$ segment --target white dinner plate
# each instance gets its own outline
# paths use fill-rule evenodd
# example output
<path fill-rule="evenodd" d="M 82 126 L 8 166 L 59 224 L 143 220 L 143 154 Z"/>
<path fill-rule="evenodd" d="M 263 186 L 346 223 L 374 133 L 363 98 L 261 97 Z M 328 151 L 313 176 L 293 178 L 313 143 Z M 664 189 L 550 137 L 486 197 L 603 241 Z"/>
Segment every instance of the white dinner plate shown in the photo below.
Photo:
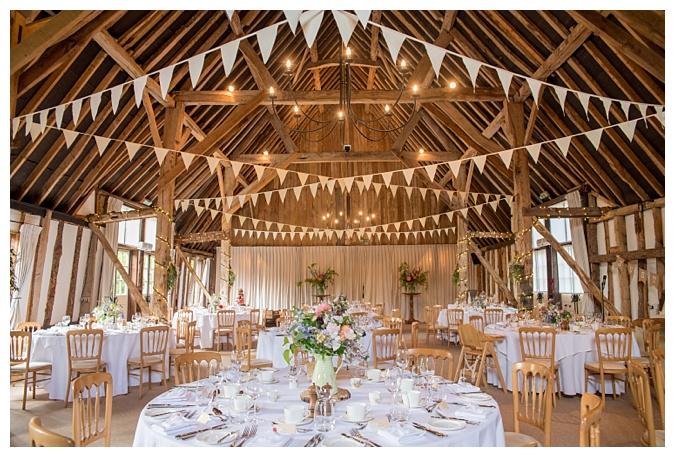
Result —
<path fill-rule="evenodd" d="M 233 441 L 237 436 L 237 431 L 221 430 L 209 430 L 200 433 L 196 435 L 195 440 L 205 444 L 217 445 L 229 443 Z M 224 437 L 225 437 L 222 442 L 217 442 Z"/>
<path fill-rule="evenodd" d="M 274 384 L 279 383 L 279 380 L 277 379 L 273 379 L 273 380 L 268 382 L 262 381 L 263 384 Z"/>
<path fill-rule="evenodd" d="M 493 397 L 486 393 L 482 392 L 478 392 L 474 393 L 464 393 L 460 394 L 461 397 L 466 400 L 479 402 L 480 401 L 488 401 L 493 399 Z"/>
<path fill-rule="evenodd" d="M 309 416 L 306 416 L 301 422 L 297 424 L 292 424 L 298 426 L 306 425 L 312 422 L 313 419 Z M 287 423 L 284 416 L 283 416 L 276 420 L 277 423 L 285 424 Z"/>
<path fill-rule="evenodd" d="M 457 420 L 450 419 L 430 418 L 427 423 L 430 426 L 436 429 L 448 431 L 458 430 L 462 429 L 466 427 L 466 422 Z"/>
<path fill-rule="evenodd" d="M 189 410 L 186 408 L 182 409 L 178 408 L 158 408 L 156 409 L 149 409 L 145 411 L 144 416 L 157 421 L 161 420 L 165 420 L 169 418 L 174 414 L 180 414 L 181 411 Z"/>
<path fill-rule="evenodd" d="M 347 413 L 344 414 L 339 417 L 343 421 L 351 423 L 355 423 L 366 422 L 370 421 L 374 419 L 374 415 L 370 412 L 368 412 L 362 420 L 353 420 L 349 419 Z"/>
<path fill-rule="evenodd" d="M 360 443 L 355 440 L 349 439 L 342 436 L 327 436 L 321 443 L 321 447 L 365 447 L 365 444 Z"/>

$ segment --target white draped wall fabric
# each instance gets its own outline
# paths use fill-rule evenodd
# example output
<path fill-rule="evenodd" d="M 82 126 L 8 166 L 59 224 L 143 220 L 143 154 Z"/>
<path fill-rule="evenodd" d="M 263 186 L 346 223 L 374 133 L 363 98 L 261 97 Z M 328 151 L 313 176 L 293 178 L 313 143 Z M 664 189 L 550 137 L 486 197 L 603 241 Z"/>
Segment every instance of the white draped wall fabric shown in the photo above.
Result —
<path fill-rule="evenodd" d="M 243 289 L 247 304 L 264 309 L 277 310 L 313 302 L 316 291 L 304 282 L 299 288 L 296 284 L 310 276 L 308 266 L 314 262 L 321 272 L 330 267 L 338 273 L 334 284 L 326 291 L 334 296 L 345 294 L 349 300 L 361 299 L 374 303 L 383 303 L 387 314 L 394 308 L 400 308 L 405 319 L 408 315 L 408 300 L 398 282 L 398 266 L 405 261 L 412 267 L 419 266 L 428 271 L 428 289 L 417 290 L 422 293 L 415 298 L 415 318 L 424 321 L 423 307 L 427 305 L 446 304 L 455 302 L 455 287 L 451 279 L 456 262 L 456 245 L 421 245 L 415 246 L 274 247 L 232 247 L 232 267 L 237 275 L 234 290 Z"/>
<path fill-rule="evenodd" d="M 110 296 L 114 286 L 115 276 L 115 268 L 113 262 L 104 251 L 102 252 L 101 263 L 101 272 L 99 284 L 99 293 L 98 300 L 99 302 Z M 105 235 L 106 239 L 114 251 L 117 253 L 119 228 L 119 223 L 107 223 L 105 229 Z M 120 211 L 122 207 L 122 201 L 111 197 L 109 197 L 107 208 L 108 212 L 115 211 Z"/>
<path fill-rule="evenodd" d="M 589 278 L 590 276 L 590 268 L 588 256 L 588 249 L 583 224 L 582 218 L 570 218 L 570 226 L 572 237 L 572 245 L 574 253 L 574 259 Z M 594 312 L 594 304 L 591 292 L 586 288 L 582 282 L 581 284 L 584 291 L 580 312 L 583 313 L 590 313 Z M 581 197 L 579 191 L 575 191 L 567 194 L 568 207 L 572 208 L 581 207 Z"/>
<path fill-rule="evenodd" d="M 28 286 L 26 279 L 32 270 L 36 249 L 41 231 L 42 227 L 30 224 L 23 224 L 20 228 L 20 237 L 15 266 L 15 279 L 18 290 L 14 291 L 11 298 L 10 317 L 10 329 L 15 329 L 18 323 L 24 319 L 25 313 L 25 304 L 20 304 L 20 297 L 27 301 L 28 295 L 27 290 L 25 290 L 22 297 L 19 296 L 22 292 L 24 285 Z"/>

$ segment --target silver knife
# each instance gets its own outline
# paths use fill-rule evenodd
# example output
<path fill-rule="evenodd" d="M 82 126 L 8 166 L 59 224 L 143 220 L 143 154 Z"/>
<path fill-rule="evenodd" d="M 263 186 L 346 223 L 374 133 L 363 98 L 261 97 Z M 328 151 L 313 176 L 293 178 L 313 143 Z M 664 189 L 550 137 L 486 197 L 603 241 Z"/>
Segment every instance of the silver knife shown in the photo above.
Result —
<path fill-rule="evenodd" d="M 344 433 L 341 433 L 342 436 L 346 438 L 350 439 L 360 444 L 362 444 L 366 446 L 369 446 L 369 444 L 353 436 L 348 435 Z"/>
<path fill-rule="evenodd" d="M 445 419 L 456 420 L 464 422 L 470 425 L 479 425 L 479 423 L 478 422 L 465 419 L 457 417 L 447 416 L 430 416 L 433 418 Z"/>
<path fill-rule="evenodd" d="M 322 442 L 325 437 L 325 435 L 321 434 L 320 435 L 317 439 L 315 443 L 314 443 L 312 447 L 316 447 Z"/>
<path fill-rule="evenodd" d="M 312 436 L 304 446 L 305 447 L 313 447 L 313 445 L 320 435 L 318 434 L 313 436 Z"/>
<path fill-rule="evenodd" d="M 412 423 L 414 427 L 419 429 L 433 434 L 439 437 L 447 437 L 447 435 L 436 431 L 436 430 L 431 429 L 420 424 L 415 422 Z"/>

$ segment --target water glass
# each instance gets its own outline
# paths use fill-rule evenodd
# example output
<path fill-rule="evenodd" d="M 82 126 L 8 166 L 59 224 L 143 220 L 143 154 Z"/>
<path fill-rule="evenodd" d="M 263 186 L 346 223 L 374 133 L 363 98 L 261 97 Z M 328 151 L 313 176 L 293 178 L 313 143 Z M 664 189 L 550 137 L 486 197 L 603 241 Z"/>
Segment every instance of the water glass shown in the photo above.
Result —
<path fill-rule="evenodd" d="M 322 400 L 316 402 L 314 413 L 314 424 L 317 432 L 330 432 L 335 426 L 335 411 L 333 403 L 331 400 Z"/>
<path fill-rule="evenodd" d="M 394 393 L 392 403 L 390 410 L 389 419 L 390 421 L 399 423 L 401 427 L 409 420 L 410 416 L 410 409 L 408 405 L 404 399 L 405 393 L 398 391 Z"/>
<path fill-rule="evenodd" d="M 68 326 L 70 324 L 71 320 L 71 319 L 70 315 L 65 315 L 62 317 L 62 321 L 61 321 L 64 327 Z"/>

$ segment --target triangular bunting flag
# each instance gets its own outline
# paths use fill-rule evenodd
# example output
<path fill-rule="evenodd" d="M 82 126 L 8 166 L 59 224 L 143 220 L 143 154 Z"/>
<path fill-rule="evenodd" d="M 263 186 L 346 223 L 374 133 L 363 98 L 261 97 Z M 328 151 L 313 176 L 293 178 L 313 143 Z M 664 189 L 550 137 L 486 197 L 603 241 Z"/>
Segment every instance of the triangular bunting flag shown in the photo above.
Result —
<path fill-rule="evenodd" d="M 174 203 L 175 211 L 178 211 L 179 208 L 181 203 L 179 200 L 175 200 Z"/>
<path fill-rule="evenodd" d="M 236 59 L 239 44 L 239 40 L 234 40 L 234 41 L 227 43 L 220 48 L 222 62 L 224 71 L 226 76 L 230 75 L 231 70 Z"/>
<path fill-rule="evenodd" d="M 380 196 L 379 195 L 382 185 L 381 183 L 373 183 L 373 188 L 375 189 L 376 195 L 376 196 Z"/>
<path fill-rule="evenodd" d="M 287 170 L 279 168 L 276 170 L 280 180 L 280 185 L 282 185 L 285 179 L 288 172 L 288 170 Z"/>
<path fill-rule="evenodd" d="M 499 201 L 497 200 L 496 200 L 489 203 L 493 210 L 494 211 L 496 212 L 497 210 L 498 205 Z"/>
<path fill-rule="evenodd" d="M 97 92 L 99 93 L 94 93 L 90 98 L 90 104 L 91 112 L 93 120 L 95 120 L 97 115 L 101 100 L 102 94 L 101 92 Z"/>
<path fill-rule="evenodd" d="M 302 186 L 304 186 L 308 180 L 309 174 L 305 173 L 302 173 L 298 172 L 297 175 L 299 179 Z"/>
<path fill-rule="evenodd" d="M 25 128 L 25 135 L 29 135 L 32 129 L 33 124 L 34 120 L 34 114 L 30 114 L 25 117 L 26 121 Z"/>
<path fill-rule="evenodd" d="M 173 65 L 164 68 L 159 71 L 159 78 L 162 98 L 166 99 L 166 95 L 168 92 L 172 78 L 175 65 Z"/>
<path fill-rule="evenodd" d="M 62 131 L 65 138 L 66 144 L 68 148 L 70 147 L 80 134 L 78 132 L 64 129 Z"/>
<path fill-rule="evenodd" d="M 267 204 L 269 205 L 271 203 L 272 193 L 271 191 L 267 191 L 269 192 L 264 192 L 265 199 Z M 268 228 L 269 230 L 269 227 Z"/>
<path fill-rule="evenodd" d="M 459 170 L 462 163 L 461 160 L 457 160 L 453 161 L 448 163 L 448 164 L 452 171 L 454 176 L 457 178 L 458 176 Z"/>
<path fill-rule="evenodd" d="M 276 40 L 277 35 L 278 23 L 271 26 L 261 30 L 255 34 L 256 35 L 260 49 L 263 62 L 266 64 L 268 60 Z"/>
<path fill-rule="evenodd" d="M 251 202 L 254 207 L 257 205 L 257 201 L 259 196 L 259 194 L 255 193 L 256 194 L 251 194 Z"/>
<path fill-rule="evenodd" d="M 189 206 L 189 202 L 186 200 L 182 200 L 181 203 L 181 207 L 183 211 L 183 212 L 187 211 L 187 210 Z"/>
<path fill-rule="evenodd" d="M 20 121 L 20 118 L 16 117 L 12 119 L 12 138 L 14 139 L 18 130 Z M 60 128 L 60 124 L 58 127 Z M 58 121 L 58 116 L 57 119 Z"/>
<path fill-rule="evenodd" d="M 296 200 L 300 201 L 300 197 L 303 187 L 299 186 L 293 188 L 296 198 Z"/>
<path fill-rule="evenodd" d="M 541 143 L 537 143 L 537 144 L 525 146 L 528 152 L 532 158 L 535 164 L 537 164 L 541 149 Z"/>
<path fill-rule="evenodd" d="M 246 199 L 246 195 L 238 195 L 239 205 L 241 207 L 243 207 L 245 203 Z M 240 216 L 240 222 L 243 221 L 242 216 Z"/>
<path fill-rule="evenodd" d="M 586 136 L 591 142 L 595 148 L 597 150 L 601 141 L 601 137 L 604 129 L 600 128 L 602 129 L 596 129 L 585 133 Z"/>
<path fill-rule="evenodd" d="M 565 158 L 567 155 L 571 139 L 570 135 L 567 137 L 559 138 L 554 140 L 555 143 L 561 151 L 561 152 Z"/>
<path fill-rule="evenodd" d="M 337 239 L 342 239 L 344 231 L 345 230 L 338 230 L 334 232 L 337 234 Z"/>
<path fill-rule="evenodd" d="M 566 98 L 568 91 L 566 88 L 558 86 L 553 86 L 555 92 L 561 106 L 563 114 L 565 113 L 565 106 Z"/>
<path fill-rule="evenodd" d="M 210 172 L 212 175 L 217 169 L 220 159 L 216 157 L 210 157 L 206 157 Z"/>
<path fill-rule="evenodd" d="M 631 102 L 629 101 L 620 101 L 620 104 L 625 114 L 627 120 L 628 118 L 629 120 L 629 113 L 631 105 Z"/>
<path fill-rule="evenodd" d="M 393 223 L 396 233 L 397 232 L 399 232 L 400 226 L 400 222 L 397 222 Z"/>
<path fill-rule="evenodd" d="M 326 184 L 326 188 L 329 192 L 329 194 L 333 195 L 333 191 L 336 183 L 336 180 L 329 180 Z"/>
<path fill-rule="evenodd" d="M 424 188 L 418 188 L 418 189 L 420 192 L 422 199 L 425 200 L 427 192 L 430 189 Z"/>
<path fill-rule="evenodd" d="M 188 65 L 190 78 L 193 90 L 195 89 L 202 72 L 205 57 L 205 53 L 201 53 L 194 56 L 188 59 Z"/>
<path fill-rule="evenodd" d="M 624 122 L 619 124 L 619 126 L 623 132 L 627 137 L 629 142 L 632 142 L 634 135 L 637 123 L 637 120 L 631 120 L 633 121 Z"/>
<path fill-rule="evenodd" d="M 425 166 L 425 169 L 429 177 L 430 181 L 434 182 L 436 172 L 438 165 L 439 164 L 431 164 L 433 165 L 429 165 Z"/>
<path fill-rule="evenodd" d="M 485 164 L 487 156 L 483 155 L 480 155 L 472 157 L 472 159 L 474 163 L 478 169 L 480 173 L 483 173 L 483 171 Z"/>
<path fill-rule="evenodd" d="M 475 90 L 477 76 L 481 67 L 481 62 L 465 57 L 462 58 L 464 64 L 466 68 L 469 73 L 472 84 Z"/>
<path fill-rule="evenodd" d="M 436 214 L 437 215 L 432 215 L 431 217 L 435 224 L 438 224 L 439 223 L 440 215 Z"/>
<path fill-rule="evenodd" d="M 240 162 L 230 161 L 230 164 L 232 168 L 235 179 L 237 178 L 243 165 L 244 164 Z"/>
<path fill-rule="evenodd" d="M 365 189 L 365 186 L 363 182 L 361 181 L 356 181 L 357 187 L 359 191 L 360 194 L 362 194 Z"/>
<path fill-rule="evenodd" d="M 534 101 L 538 104 L 539 93 L 540 91 L 541 85 L 541 81 L 530 78 L 526 78 L 526 80 L 531 90 Z"/>
<path fill-rule="evenodd" d="M 503 88 L 505 94 L 508 98 L 509 91 L 513 77 L 512 73 L 505 70 L 500 69 L 496 69 L 498 76 Z"/>
<path fill-rule="evenodd" d="M 106 138 L 97 136 L 94 136 L 97 147 L 100 155 L 102 156 L 110 141 L 111 141 L 110 138 Z"/>
<path fill-rule="evenodd" d="M 510 164 L 513 152 L 513 148 L 509 150 L 503 151 L 499 153 L 500 158 L 501 158 L 505 165 L 507 169 L 510 167 Z"/>
<path fill-rule="evenodd" d="M 433 191 L 435 195 L 437 200 L 441 197 L 440 196 L 441 190 L 439 189 L 433 189 Z"/>
<path fill-rule="evenodd" d="M 355 12 L 364 29 L 365 29 L 369 20 L 371 14 L 371 10 L 355 10 Z"/>
<path fill-rule="evenodd" d="M 465 219 L 467 218 L 468 210 L 468 208 L 463 208 L 459 210 L 462 215 Z"/>
<path fill-rule="evenodd" d="M 144 90 L 146 86 L 148 77 L 147 75 L 144 75 L 138 78 L 133 81 L 135 101 L 138 108 L 142 102 Z"/>
<path fill-rule="evenodd" d="M 71 105 L 72 112 L 74 125 L 76 126 L 78 122 L 81 110 L 82 104 L 82 99 L 79 99 L 72 102 Z"/>
<path fill-rule="evenodd" d="M 372 181 L 373 175 L 364 175 L 363 177 L 362 175 L 363 182 L 365 186 L 365 189 L 369 189 L 371 185 Z"/>
<path fill-rule="evenodd" d="M 482 211 L 483 207 L 484 204 L 482 204 L 474 206 L 474 210 L 476 211 L 479 216 L 482 215 Z"/>
<path fill-rule="evenodd" d="M 347 177 L 343 180 L 345 188 L 347 192 L 351 192 L 352 186 L 353 186 L 354 178 L 352 175 L 351 177 Z"/>
<path fill-rule="evenodd" d="M 245 222 L 246 218 L 246 217 L 242 215 L 238 215 L 239 223 L 240 226 L 243 226 Z M 240 198 L 241 200 L 241 195 Z"/>
<path fill-rule="evenodd" d="M 302 10 L 283 10 L 284 14 L 287 20 L 293 34 L 295 35 L 299 19 L 302 13 Z"/>
<path fill-rule="evenodd" d="M 412 187 L 405 187 L 405 189 L 407 193 L 409 200 L 411 197 L 411 196 L 413 189 Z"/>
<path fill-rule="evenodd" d="M 254 167 L 257 177 L 258 181 L 261 181 L 263 177 L 265 171 L 265 167 L 263 166 L 258 165 L 254 165 Z"/>
<path fill-rule="evenodd" d="M 62 122 L 63 116 L 65 109 L 65 105 L 60 105 L 55 108 L 55 112 L 56 128 L 61 129 Z"/>
<path fill-rule="evenodd" d="M 39 124 L 33 124 L 30 131 L 30 135 L 33 142 L 35 142 L 39 136 L 40 134 L 40 128 Z"/>
<path fill-rule="evenodd" d="M 160 166 L 162 165 L 164 160 L 166 156 L 169 151 L 169 149 L 164 148 L 154 147 L 154 150 L 158 161 Z"/>
<path fill-rule="evenodd" d="M 323 189 L 324 188 L 325 188 L 327 181 L 328 183 L 329 177 L 320 175 L 318 177 L 320 183 Z"/>
<path fill-rule="evenodd" d="M 287 189 L 281 189 L 278 191 L 279 195 L 279 196 L 282 202 L 285 202 L 286 192 L 287 194 Z"/>
<path fill-rule="evenodd" d="M 226 223 L 230 223 L 232 216 L 232 214 L 230 213 L 225 212 L 224 215 L 225 215 Z"/>
<path fill-rule="evenodd" d="M 398 54 L 401 47 L 405 39 L 405 35 L 386 27 L 380 27 L 381 31 L 390 53 L 393 62 L 396 63 Z"/>
<path fill-rule="evenodd" d="M 402 170 L 402 172 L 405 178 L 407 184 L 410 185 L 415 169 L 413 168 L 410 168 Z"/>
<path fill-rule="evenodd" d="M 48 117 L 49 109 L 44 110 L 40 111 L 39 119 L 40 127 L 40 132 L 43 133 L 45 132 Z"/>
<path fill-rule="evenodd" d="M 645 103 L 638 103 L 637 105 L 642 117 L 646 117 L 646 112 L 649 105 Z"/>
<path fill-rule="evenodd" d="M 396 197 L 397 191 L 399 187 L 400 186 L 395 185 L 391 185 L 389 188 L 391 191 L 394 198 Z"/>
<path fill-rule="evenodd" d="M 319 10 L 317 11 L 307 11 L 302 13 L 299 19 L 299 21 L 303 29 L 303 33 L 309 49 L 311 48 L 317 35 L 323 16 L 323 10 Z"/>
<path fill-rule="evenodd" d="M 588 118 L 588 107 L 590 98 L 590 94 L 581 92 L 576 92 L 577 95 L 580 101 L 585 113 L 587 118 Z"/>
<path fill-rule="evenodd" d="M 613 99 L 607 98 L 600 98 L 601 101 L 605 110 L 607 120 L 609 121 L 609 114 L 611 106 L 612 100 Z"/>
<path fill-rule="evenodd" d="M 316 195 L 318 188 L 319 183 L 311 183 L 309 187 L 313 198 L 316 198 Z"/>
<path fill-rule="evenodd" d="M 337 10 L 332 10 L 333 15 L 337 25 L 341 37 L 344 44 L 344 46 L 348 46 L 350 38 L 359 20 L 352 15 L 344 13 L 343 11 Z"/>
<path fill-rule="evenodd" d="M 266 230 L 270 230 L 270 228 L 272 224 L 272 222 L 270 221 L 265 221 L 265 226 Z"/>
<path fill-rule="evenodd" d="M 273 232 L 273 240 L 277 240 L 276 239 L 278 235 L 278 232 Z"/>
<path fill-rule="evenodd" d="M 200 216 L 204 209 L 204 208 L 198 205 L 194 205 L 195 210 L 197 214 L 197 216 Z"/>
<path fill-rule="evenodd" d="M 222 198 L 218 198 L 214 199 L 215 201 L 215 205 L 216 209 L 220 209 L 220 205 L 221 205 Z"/>
<path fill-rule="evenodd" d="M 119 85 L 114 87 L 110 90 L 111 94 L 111 98 L 112 108 L 113 114 L 116 114 L 117 109 L 119 105 L 120 100 L 123 88 L 123 85 Z"/>
<path fill-rule="evenodd" d="M 392 178 L 393 172 L 386 172 L 381 175 L 384 181 L 385 186 L 388 188 L 390 185 L 391 180 Z"/>
<path fill-rule="evenodd" d="M 229 20 L 231 21 L 232 18 L 235 10 L 226 10 L 227 15 Z"/>
<path fill-rule="evenodd" d="M 185 166 L 186 170 L 189 170 L 189 167 L 191 163 L 195 156 L 195 154 L 185 152 L 181 152 L 181 156 Z"/>
<path fill-rule="evenodd" d="M 439 77 L 440 70 L 442 66 L 443 60 L 446 54 L 445 50 L 432 44 L 424 43 L 425 49 L 433 67 L 437 78 Z M 472 79 L 475 81 L 475 78 Z"/>

